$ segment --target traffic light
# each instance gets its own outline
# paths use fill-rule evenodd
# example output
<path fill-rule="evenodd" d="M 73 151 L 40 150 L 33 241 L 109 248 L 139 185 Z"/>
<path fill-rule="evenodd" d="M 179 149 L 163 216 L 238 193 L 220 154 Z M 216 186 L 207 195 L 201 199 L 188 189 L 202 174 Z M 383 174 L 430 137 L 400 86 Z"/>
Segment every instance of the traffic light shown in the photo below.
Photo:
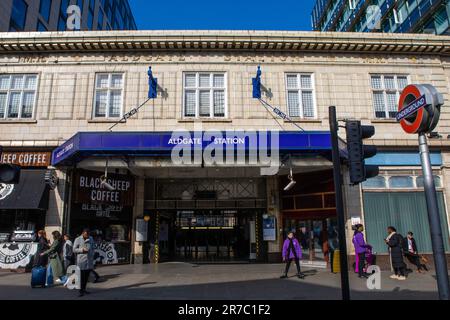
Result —
<path fill-rule="evenodd" d="M 261 99 L 261 71 L 260 66 L 258 66 L 256 78 L 252 78 L 252 83 L 253 89 L 252 94 L 253 98 L 257 99 Z"/>
<path fill-rule="evenodd" d="M 378 175 L 379 173 L 379 167 L 372 165 L 365 165 L 365 159 L 375 156 L 377 152 L 376 146 L 368 146 L 363 144 L 363 140 L 371 137 L 375 134 L 375 130 L 374 126 L 361 125 L 361 121 L 351 120 L 346 120 L 346 127 L 347 143 L 348 161 L 350 180 L 351 184 L 356 185 Z"/>
<path fill-rule="evenodd" d="M 11 164 L 0 164 L 0 183 L 11 184 L 18 184 L 20 179 L 20 166 L 15 165 Z"/>
<path fill-rule="evenodd" d="M 149 99 L 153 99 L 157 98 L 157 78 L 154 78 L 153 76 L 151 67 L 150 66 L 148 71 L 149 83 L 149 88 L 148 97 Z"/>

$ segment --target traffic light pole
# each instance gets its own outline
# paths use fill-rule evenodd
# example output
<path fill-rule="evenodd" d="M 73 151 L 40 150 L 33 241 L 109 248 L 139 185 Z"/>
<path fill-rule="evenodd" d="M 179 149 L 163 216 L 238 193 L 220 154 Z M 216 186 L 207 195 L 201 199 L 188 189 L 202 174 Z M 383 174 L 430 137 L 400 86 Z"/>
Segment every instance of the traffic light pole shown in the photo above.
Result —
<path fill-rule="evenodd" d="M 329 118 L 331 137 L 334 181 L 337 214 L 338 222 L 338 231 L 340 256 L 340 270 L 341 280 L 342 300 L 350 300 L 350 291 L 348 270 L 347 249 L 346 240 L 345 223 L 344 207 L 343 203 L 342 180 L 338 139 L 338 125 L 335 106 L 329 106 Z"/>
<path fill-rule="evenodd" d="M 441 226 L 439 211 L 437 200 L 436 191 L 432 170 L 427 139 L 425 133 L 419 133 L 419 145 L 424 181 L 424 185 L 430 229 L 432 244 L 433 254 L 436 272 L 439 296 L 440 300 L 449 300 L 449 281 L 448 272 Z"/>

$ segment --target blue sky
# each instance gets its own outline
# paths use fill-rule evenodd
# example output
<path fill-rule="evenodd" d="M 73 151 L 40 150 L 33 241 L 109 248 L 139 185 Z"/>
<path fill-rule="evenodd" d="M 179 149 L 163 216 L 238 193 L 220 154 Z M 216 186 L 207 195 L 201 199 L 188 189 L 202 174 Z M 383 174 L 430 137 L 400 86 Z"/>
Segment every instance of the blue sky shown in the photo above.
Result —
<path fill-rule="evenodd" d="M 311 30 L 311 21 L 310 14 L 315 0 L 226 0 L 222 1 L 214 0 L 197 0 L 193 1 L 169 0 L 162 1 L 140 0 L 129 0 L 138 28 L 142 30 L 175 29 L 205 29 L 222 30 L 226 29 L 259 30 Z"/>

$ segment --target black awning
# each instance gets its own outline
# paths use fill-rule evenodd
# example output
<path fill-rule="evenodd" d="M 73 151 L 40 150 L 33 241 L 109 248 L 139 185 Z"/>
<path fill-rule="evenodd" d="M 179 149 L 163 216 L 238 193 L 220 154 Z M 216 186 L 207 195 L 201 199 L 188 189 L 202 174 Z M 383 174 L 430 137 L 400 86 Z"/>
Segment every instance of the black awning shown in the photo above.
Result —
<path fill-rule="evenodd" d="M 22 168 L 19 183 L 15 185 L 10 185 L 0 184 L 0 209 L 37 209 L 46 210 L 48 209 L 49 189 L 45 181 L 45 170 L 23 170 Z"/>

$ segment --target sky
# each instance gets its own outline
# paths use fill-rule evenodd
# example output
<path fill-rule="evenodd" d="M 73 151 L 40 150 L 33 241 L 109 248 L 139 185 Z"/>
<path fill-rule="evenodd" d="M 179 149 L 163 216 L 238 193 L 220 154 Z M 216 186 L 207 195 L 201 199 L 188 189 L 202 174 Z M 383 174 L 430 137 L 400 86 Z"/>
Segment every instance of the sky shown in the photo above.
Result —
<path fill-rule="evenodd" d="M 128 0 L 132 9 L 138 29 L 143 30 L 161 30 L 165 29 L 174 30 L 186 29 L 191 30 L 285 30 L 311 30 L 311 13 L 315 0 L 226 0 L 222 1 L 214 0 L 196 0 L 192 1 L 172 0 Z"/>

